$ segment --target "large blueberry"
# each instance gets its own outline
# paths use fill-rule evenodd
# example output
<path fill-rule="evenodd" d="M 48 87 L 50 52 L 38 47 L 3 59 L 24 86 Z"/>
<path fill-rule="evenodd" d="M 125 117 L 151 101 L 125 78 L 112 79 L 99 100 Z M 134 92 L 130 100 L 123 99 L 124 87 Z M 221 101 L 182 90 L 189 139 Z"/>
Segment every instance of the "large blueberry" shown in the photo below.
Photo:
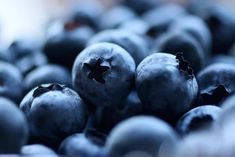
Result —
<path fill-rule="evenodd" d="M 57 83 L 61 84 L 66 85 L 69 87 L 71 87 L 72 86 L 71 75 L 69 71 L 63 67 L 56 65 L 49 64 L 40 67 L 34 70 L 27 75 L 26 76 L 24 82 L 24 87 L 26 92 L 30 91 L 33 88 L 42 84 L 53 83 Z"/>
<path fill-rule="evenodd" d="M 86 101 L 94 105 L 99 106 L 115 106 L 121 103 L 127 96 L 131 90 L 134 81 L 135 67 L 135 63 L 133 59 L 126 50 L 117 45 L 108 43 L 100 43 L 88 47 L 79 54 L 75 60 L 72 73 L 72 77 L 73 85 L 76 90 L 81 96 Z"/>
<path fill-rule="evenodd" d="M 196 79 L 188 62 L 184 60 L 182 54 L 177 54 L 177 56 L 165 53 L 156 53 L 147 57 L 141 62 L 137 68 L 136 73 L 136 86 L 138 94 L 143 104 L 144 110 L 149 113 L 159 116 L 164 119 L 168 121 L 173 123 L 184 113 L 188 111 L 191 107 L 191 105 L 196 98 L 198 93 L 198 85 Z"/>
<path fill-rule="evenodd" d="M 200 44 L 196 39 L 186 32 L 178 30 L 173 32 L 169 31 L 169 32 L 162 35 L 158 38 L 156 40 L 156 44 L 155 48 L 156 48 L 158 52 L 164 52 L 168 53 L 175 54 L 179 52 L 182 52 L 185 57 L 192 67 L 195 73 L 196 73 L 202 69 L 205 65 L 206 60 L 205 56 L 205 51 Z"/>
<path fill-rule="evenodd" d="M 205 105 L 207 106 L 201 106 L 193 109 L 188 112 L 182 116 L 178 123 L 176 128 L 178 132 L 182 135 L 185 135 L 191 132 L 193 132 L 204 129 L 211 129 L 212 125 L 217 121 L 221 112 L 221 110 L 219 107 L 210 105 Z"/>
<path fill-rule="evenodd" d="M 0 140 L 0 154 L 15 154 L 19 153 L 22 146 L 27 143 L 28 137 L 28 127 L 26 122 L 26 118 L 25 118 L 23 113 L 15 106 L 18 106 L 9 100 L 2 97 L 0 97 L 0 135 L 1 133 Z"/>
<path fill-rule="evenodd" d="M 137 117 L 133 117 L 121 123 L 114 128 L 110 134 L 108 138 L 106 143 L 105 152 L 108 157 L 133 156 L 139 156 L 143 155 L 157 157 L 169 155 L 171 153 L 173 153 L 174 147 L 177 141 L 177 136 L 173 129 L 166 123 L 156 118 L 145 116 L 141 116 Z"/>
<path fill-rule="evenodd" d="M 0 62 L 0 96 L 6 97 L 17 103 L 20 101 L 21 101 L 23 89 L 22 80 L 22 75 L 18 69 L 15 66 L 5 62 Z"/>
<path fill-rule="evenodd" d="M 89 39 L 93 36 L 94 32 L 90 27 L 86 26 L 82 27 L 80 27 L 76 29 L 74 29 L 70 31 L 64 31 L 60 32 L 57 34 L 49 37 L 45 42 L 43 47 L 43 51 L 44 51 L 50 63 L 58 64 L 66 67 L 70 69 L 72 67 L 74 60 L 80 51 L 82 51 L 85 47 Z"/>
<path fill-rule="evenodd" d="M 33 142 L 40 143 L 56 148 L 64 138 L 74 133 L 80 132 L 84 129 L 86 122 L 86 107 L 82 100 L 76 92 L 66 87 L 62 86 L 58 84 L 46 84 L 48 85 L 43 85 L 36 88 L 30 91 L 25 97 L 22 101 L 20 105 L 20 109 L 24 112 L 27 118 L 29 125 L 31 136 L 31 141 Z"/>
<path fill-rule="evenodd" d="M 148 54 L 149 53 L 148 46 L 147 42 L 139 35 L 135 33 L 131 32 L 127 30 L 121 29 L 117 29 L 113 30 L 105 30 L 92 37 L 88 44 L 89 45 L 95 44 L 101 42 L 108 42 L 116 44 L 120 46 L 130 53 L 130 54 L 133 58 L 135 61 L 136 65 L 138 65 Z"/>
<path fill-rule="evenodd" d="M 235 91 L 235 66 L 231 64 L 219 63 L 215 64 L 213 64 L 207 67 L 200 72 L 197 76 L 198 83 L 200 88 L 201 100 L 201 104 L 213 104 L 218 105 L 222 100 Z"/>

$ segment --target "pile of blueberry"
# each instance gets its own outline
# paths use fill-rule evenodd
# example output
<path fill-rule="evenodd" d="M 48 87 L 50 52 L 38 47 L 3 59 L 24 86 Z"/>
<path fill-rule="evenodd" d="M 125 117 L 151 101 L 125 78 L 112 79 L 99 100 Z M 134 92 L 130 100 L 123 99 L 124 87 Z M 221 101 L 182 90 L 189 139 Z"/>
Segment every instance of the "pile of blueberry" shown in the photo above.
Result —
<path fill-rule="evenodd" d="M 96 1 L 85 1 L 76 5 L 62 18 L 51 22 L 46 30 L 45 40 L 40 43 L 37 39 L 21 38 L 16 40 L 7 47 L 0 47 L 0 154 L 14 154 L 21 157 L 163 157 L 235 157 L 235 29 L 235 13 L 212 0 L 191 0 L 183 5 L 167 3 L 163 0 L 119 0 L 116 5 L 108 9 Z"/>

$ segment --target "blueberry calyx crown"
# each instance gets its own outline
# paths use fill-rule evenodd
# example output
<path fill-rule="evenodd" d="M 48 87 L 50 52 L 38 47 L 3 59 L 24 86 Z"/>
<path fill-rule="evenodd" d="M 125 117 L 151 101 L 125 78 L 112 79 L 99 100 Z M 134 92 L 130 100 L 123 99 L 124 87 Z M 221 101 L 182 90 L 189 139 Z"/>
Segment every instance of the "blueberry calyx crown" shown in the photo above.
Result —
<path fill-rule="evenodd" d="M 225 85 L 219 85 L 215 87 L 216 88 L 211 89 L 208 91 L 201 94 L 201 95 L 203 102 L 215 104 L 217 104 L 217 103 L 222 101 L 223 99 L 224 98 L 230 95 L 230 92 L 223 86 Z"/>
<path fill-rule="evenodd" d="M 198 117 L 193 118 L 191 122 L 189 128 L 191 129 L 189 130 L 195 131 L 201 128 L 203 128 L 209 126 L 213 121 L 213 119 L 211 115 L 205 114 L 207 115 L 202 115 Z"/>
<path fill-rule="evenodd" d="M 33 93 L 33 97 L 37 97 L 49 91 L 53 91 L 58 90 L 60 91 L 63 90 L 63 86 L 62 86 L 58 84 L 51 84 L 47 86 L 43 86 L 41 85 L 36 88 Z"/>
<path fill-rule="evenodd" d="M 190 79 L 194 78 L 193 77 L 193 70 L 190 65 L 189 62 L 184 59 L 183 54 L 182 52 L 178 53 L 176 55 L 176 60 L 177 60 L 179 64 L 178 67 L 180 71 L 187 72 L 188 75 L 186 76 L 189 76 Z"/>
<path fill-rule="evenodd" d="M 90 63 L 84 63 L 84 66 L 88 69 L 89 73 L 88 71 L 88 77 L 89 79 L 93 79 L 98 82 L 104 84 L 105 82 L 104 78 L 103 77 L 104 73 L 108 70 L 110 69 L 110 67 L 105 65 L 100 64 L 102 63 L 102 62 L 100 58 L 99 59 L 95 59 L 95 61 L 91 61 Z"/>

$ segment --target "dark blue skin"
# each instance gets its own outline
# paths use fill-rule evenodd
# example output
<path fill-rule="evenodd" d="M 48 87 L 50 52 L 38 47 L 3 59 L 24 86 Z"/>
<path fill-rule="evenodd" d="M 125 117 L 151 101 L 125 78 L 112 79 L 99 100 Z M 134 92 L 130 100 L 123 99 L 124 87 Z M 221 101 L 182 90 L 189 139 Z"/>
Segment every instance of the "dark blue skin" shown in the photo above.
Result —
<path fill-rule="evenodd" d="M 28 137 L 28 126 L 24 114 L 15 106 L 18 106 L 6 98 L 0 97 L 0 124 L 1 122 L 0 129 L 0 135 L 1 133 L 0 140 L 0 154 L 17 154 L 19 153 L 22 146 L 27 143 Z"/>
<path fill-rule="evenodd" d="M 205 51 L 200 44 L 196 39 L 186 32 L 182 31 L 178 30 L 180 31 L 176 31 L 172 32 L 170 31 L 160 36 L 156 39 L 155 46 L 155 50 L 157 50 L 159 52 L 164 52 L 168 53 L 175 54 L 178 52 L 182 52 L 187 61 L 189 62 L 193 69 L 195 74 L 199 72 L 205 65 L 206 61 L 206 53 Z"/>
<path fill-rule="evenodd" d="M 26 156 L 39 155 L 43 156 L 44 155 L 56 155 L 56 153 L 50 148 L 46 146 L 39 144 L 32 144 L 30 145 L 26 145 L 22 147 L 21 151 L 21 155 Z"/>
<path fill-rule="evenodd" d="M 218 64 L 213 64 L 207 67 L 200 72 L 197 76 L 198 83 L 200 88 L 201 102 L 199 103 L 204 104 L 213 104 L 217 105 L 222 101 L 229 95 L 235 91 L 235 65 L 222 63 L 216 63 Z"/>
<path fill-rule="evenodd" d="M 135 61 L 136 65 L 138 65 L 149 53 L 148 44 L 146 40 L 141 36 L 137 34 L 124 29 L 115 29 L 111 30 L 108 30 L 102 31 L 99 33 L 93 36 L 88 43 L 88 45 L 91 45 L 102 42 L 107 42 L 116 44 L 120 46 L 130 53 L 130 54 L 133 58 Z"/>
<path fill-rule="evenodd" d="M 26 76 L 24 80 L 24 90 L 26 93 L 28 92 L 35 87 L 40 85 L 42 84 L 53 83 L 57 83 L 65 85 L 69 87 L 72 87 L 71 79 L 71 75 L 69 71 L 63 67 L 58 65 L 55 65 L 49 64 L 40 67 L 32 71 L 27 75 Z"/>
<path fill-rule="evenodd" d="M 212 38 L 211 33 L 205 22 L 200 18 L 196 16 L 188 15 L 189 16 L 184 16 L 180 18 L 179 18 L 174 22 L 171 25 L 169 29 L 169 31 L 176 31 L 180 30 L 185 31 L 192 35 L 201 45 L 203 48 L 203 49 L 207 56 L 211 53 Z"/>
<path fill-rule="evenodd" d="M 144 154 L 148 156 L 152 156 L 156 157 L 161 156 L 165 156 L 171 154 L 177 141 L 177 136 L 173 129 L 169 125 L 163 121 L 159 119 L 153 117 L 145 116 L 138 116 L 129 119 L 117 125 L 112 131 L 108 137 L 105 148 L 105 152 L 108 157 L 118 157 L 132 155 L 135 153 L 139 153 L 136 155 Z M 161 152 L 158 151 L 161 149 Z"/>
<path fill-rule="evenodd" d="M 188 112 L 181 117 L 177 124 L 176 129 L 179 133 L 180 135 L 184 136 L 190 133 L 195 132 L 201 130 L 207 129 L 211 129 L 211 128 L 215 122 L 216 123 L 218 119 L 222 109 L 216 106 L 208 105 L 204 105 L 206 106 L 201 106 L 193 109 Z"/>
<path fill-rule="evenodd" d="M 146 33 L 148 36 L 155 39 L 157 37 L 161 34 L 167 31 L 170 25 L 177 19 L 187 14 L 186 10 L 182 7 L 180 5 L 174 4 L 166 4 L 159 7 L 153 9 L 143 14 L 142 18 L 146 21 L 149 26 L 149 27 Z"/>
<path fill-rule="evenodd" d="M 210 58 L 209 63 L 210 64 L 222 63 L 226 64 L 230 64 L 235 65 L 235 63 L 234 56 L 230 55 L 226 55 L 221 54 L 217 55 L 214 55 L 214 56 Z"/>
<path fill-rule="evenodd" d="M 136 18 L 136 14 L 130 9 L 128 7 L 122 6 L 114 6 L 114 7 L 110 9 L 104 14 L 103 15 L 100 19 L 100 27 L 102 30 L 107 29 L 112 29 L 117 28 L 123 24 L 124 23 L 131 20 Z"/>
<path fill-rule="evenodd" d="M 81 52 L 77 57 L 74 63 L 72 73 L 72 78 L 73 86 L 83 99 L 90 104 L 101 107 L 108 106 L 116 106 L 120 104 L 127 96 L 131 90 L 134 83 L 135 63 L 133 59 L 127 51 L 119 46 L 114 44 L 108 43 L 100 43 L 88 47 Z"/>
<path fill-rule="evenodd" d="M 198 16 L 204 20 L 209 28 L 211 32 L 212 36 L 212 51 L 210 51 L 214 54 L 219 54 L 223 53 L 223 54 L 227 53 L 234 43 L 235 41 L 234 37 L 235 35 L 235 15 L 232 10 L 219 4 L 214 3 L 214 1 L 210 1 L 201 5 L 193 5 L 191 12 L 197 16 Z"/>
<path fill-rule="evenodd" d="M 52 148 L 57 149 L 61 141 L 68 136 L 72 134 L 82 132 L 85 126 L 87 117 L 87 111 L 85 105 L 79 96 L 76 92 L 68 88 L 58 84 L 46 84 L 48 85 L 43 85 L 36 88 L 30 91 L 25 97 L 22 101 L 20 105 L 20 109 L 24 112 L 27 118 L 30 130 L 31 136 L 31 143 L 38 143 L 46 145 Z"/>
<path fill-rule="evenodd" d="M 89 26 L 93 28 L 94 30 L 98 30 L 99 28 L 99 19 L 103 13 L 104 11 L 104 7 L 102 6 L 103 5 L 97 2 L 99 1 L 82 1 L 79 3 L 74 5 L 67 14 L 64 19 L 64 29 L 67 30 L 72 30 L 81 27 L 85 26 Z"/>
<path fill-rule="evenodd" d="M 104 142 L 102 138 L 100 139 L 99 134 L 92 134 L 85 132 L 87 133 L 80 133 L 74 134 L 68 137 L 62 142 L 58 151 L 60 155 L 64 156 L 65 157 L 101 157 L 103 154 Z"/>
<path fill-rule="evenodd" d="M 176 122 L 181 115 L 188 111 L 191 107 L 192 103 L 196 100 L 198 92 L 198 85 L 196 79 L 188 62 L 184 60 L 182 54 L 177 54 L 177 56 L 165 53 L 154 53 L 143 60 L 138 66 L 136 72 L 136 88 L 144 109 L 146 113 L 158 116 L 172 124 Z"/>
<path fill-rule="evenodd" d="M 22 75 L 18 69 L 13 65 L 6 62 L 1 62 L 0 60 L 0 96 L 2 96 L 7 98 L 17 103 L 21 101 L 23 92 L 23 86 L 22 82 L 23 80 Z"/>
<path fill-rule="evenodd" d="M 53 36 L 51 36 L 47 39 L 45 43 L 44 42 L 43 50 L 47 57 L 49 62 L 54 64 L 58 64 L 63 66 L 71 70 L 74 60 L 80 51 L 82 51 L 85 47 L 89 39 L 93 36 L 94 32 L 90 27 L 86 26 L 87 27 L 80 27 L 76 29 L 69 31 L 63 31 Z"/>
<path fill-rule="evenodd" d="M 127 6 L 133 10 L 138 14 L 142 14 L 156 7 L 157 7 L 163 3 L 163 1 L 161 0 L 120 0 L 123 5 Z"/>
<path fill-rule="evenodd" d="M 109 134 L 112 129 L 119 123 L 131 117 L 136 116 L 142 114 L 142 105 L 140 100 L 135 90 L 133 90 L 128 96 L 125 101 L 121 103 L 121 104 L 114 108 L 115 107 L 108 107 L 98 108 L 93 115 L 95 116 L 89 118 L 93 118 L 93 124 L 90 126 L 88 126 L 89 129 L 89 127 L 93 128 L 93 127 L 100 131 L 104 133 Z"/>

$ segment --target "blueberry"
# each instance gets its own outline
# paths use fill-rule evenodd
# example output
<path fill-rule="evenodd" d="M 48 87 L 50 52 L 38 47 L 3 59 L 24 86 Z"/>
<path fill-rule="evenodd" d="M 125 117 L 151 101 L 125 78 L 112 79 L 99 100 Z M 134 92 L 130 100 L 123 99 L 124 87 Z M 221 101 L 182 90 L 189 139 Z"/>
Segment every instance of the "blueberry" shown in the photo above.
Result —
<path fill-rule="evenodd" d="M 147 57 L 141 62 L 137 68 L 136 73 L 136 86 L 138 94 L 143 104 L 145 112 L 158 116 L 166 120 L 171 123 L 174 123 L 182 114 L 186 112 L 190 109 L 193 102 L 197 97 L 198 89 L 198 85 L 192 70 L 187 61 L 185 61 L 183 57 L 180 53 L 175 56 L 170 54 L 162 53 L 156 53 Z"/>
<path fill-rule="evenodd" d="M 79 54 L 76 59 L 74 63 L 72 74 L 72 78 L 73 86 L 83 99 L 89 103 L 98 106 L 115 106 L 121 103 L 127 96 L 131 90 L 134 81 L 135 67 L 135 63 L 133 59 L 126 50 L 117 45 L 108 43 L 100 43 L 88 47 Z"/>
<path fill-rule="evenodd" d="M 58 84 L 46 84 L 48 85 L 43 85 L 36 88 L 30 91 L 25 97 L 22 101 L 20 105 L 20 109 L 24 112 L 27 118 L 29 125 L 31 136 L 31 143 L 39 143 L 44 144 L 53 148 L 57 148 L 61 141 L 66 137 L 70 135 L 75 133 L 80 132 L 84 129 L 86 121 L 86 107 L 79 95 L 72 90 L 66 87 L 62 86 Z"/>
<path fill-rule="evenodd" d="M 201 104 L 213 104 L 218 105 L 222 100 L 235 91 L 235 66 L 230 64 L 226 64 L 218 63 L 217 64 L 213 64 L 207 67 L 200 72 L 197 77 L 198 83 L 200 88 L 200 92 L 202 100 L 201 99 Z"/>
<path fill-rule="evenodd" d="M 182 7 L 180 5 L 174 4 L 166 4 L 159 7 L 153 9 L 143 14 L 142 18 L 146 21 L 149 26 L 149 27 L 146 33 L 149 36 L 153 38 L 155 38 L 161 34 L 167 31 L 169 27 L 172 23 L 173 22 L 180 17 L 181 17 L 187 14 L 186 10 Z M 169 13 L 170 11 L 170 15 Z"/>
<path fill-rule="evenodd" d="M 89 39 L 93 36 L 94 32 L 90 27 L 86 26 L 87 27 L 82 27 L 75 29 L 71 31 L 64 31 L 51 37 L 46 40 L 44 46 L 43 45 L 43 50 L 45 53 L 50 63 L 57 64 L 67 67 L 70 70 L 74 61 L 74 60 L 80 51 L 82 51 L 85 47 Z"/>
<path fill-rule="evenodd" d="M 9 53 L 8 53 L 7 49 L 3 48 L 5 47 L 0 47 L 0 61 L 11 62 L 13 62 L 13 56 Z"/>
<path fill-rule="evenodd" d="M 101 157 L 103 152 L 104 143 L 103 141 L 98 138 L 100 138 L 99 136 L 87 133 L 76 133 L 78 134 L 74 134 L 66 138 L 61 144 L 59 150 L 60 155 L 67 157 Z"/>
<path fill-rule="evenodd" d="M 196 39 L 186 32 L 182 31 L 175 31 L 173 32 L 169 32 L 162 35 L 158 38 L 156 40 L 156 46 L 155 46 L 158 52 L 165 52 L 175 54 L 178 52 L 183 52 L 184 55 L 187 60 L 191 65 L 195 73 L 196 73 L 202 69 L 205 65 L 206 60 L 205 56 L 205 52 L 201 45 L 200 44 Z"/>
<path fill-rule="evenodd" d="M 180 18 L 173 22 L 169 29 L 169 31 L 173 31 L 182 30 L 187 32 L 190 34 L 200 43 L 207 55 L 211 52 L 211 48 L 212 40 L 211 33 L 205 22 L 200 18 L 196 16 L 190 15 L 186 16 L 184 16 Z"/>
<path fill-rule="evenodd" d="M 92 127 L 93 127 L 104 133 L 109 134 L 112 129 L 119 123 L 124 120 L 134 116 L 142 114 L 142 105 L 140 100 L 135 90 L 133 90 L 128 96 L 125 101 L 120 104 L 116 107 L 107 107 L 99 108 L 95 111 L 94 115 L 94 119 Z"/>
<path fill-rule="evenodd" d="M 28 127 L 26 122 L 26 118 L 25 118 L 23 113 L 15 106 L 18 106 L 9 100 L 2 97 L 0 97 L 0 134 L 1 132 L 0 141 L 0 154 L 15 154 L 19 153 L 22 146 L 27 143 L 28 137 Z"/>
<path fill-rule="evenodd" d="M 217 121 L 221 112 L 221 110 L 219 107 L 210 105 L 205 105 L 207 106 L 201 106 L 193 109 L 188 112 L 181 117 L 176 127 L 177 131 L 182 135 L 185 135 L 189 133 L 204 129 L 211 129 L 212 125 Z"/>
<path fill-rule="evenodd" d="M 133 10 L 138 14 L 142 14 L 152 9 L 157 7 L 163 3 L 163 1 L 161 0 L 121 0 L 121 3 L 126 6 L 127 6 Z"/>
<path fill-rule="evenodd" d="M 136 65 L 138 65 L 148 54 L 148 45 L 146 41 L 139 35 L 134 33 L 127 30 L 121 29 L 116 29 L 114 30 L 105 30 L 92 37 L 88 44 L 89 45 L 95 44 L 101 42 L 108 42 L 116 44 L 120 46 L 130 53 L 130 54 L 133 58 L 135 61 Z"/>
<path fill-rule="evenodd" d="M 103 15 L 100 20 L 100 28 L 103 29 L 110 29 L 117 28 L 123 24 L 124 23 L 128 21 L 136 18 L 136 14 L 131 10 L 127 7 L 123 6 L 116 6 L 110 9 L 104 14 Z"/>
<path fill-rule="evenodd" d="M 103 12 L 104 9 L 102 5 L 96 1 L 83 1 L 85 2 L 80 2 L 80 3 L 74 6 L 69 10 L 71 10 L 67 15 L 65 18 L 64 23 L 64 29 L 67 30 L 71 30 L 84 26 L 89 26 L 96 30 L 99 29 L 99 21 L 98 21 Z"/>
<path fill-rule="evenodd" d="M 206 4 L 204 4 L 203 7 L 196 7 L 196 9 L 192 13 L 200 17 L 205 21 L 209 28 L 211 32 L 212 36 L 212 53 L 214 54 L 223 53 L 227 53 L 235 41 L 234 37 L 235 33 L 235 14 L 229 9 L 218 4 L 214 4 L 214 2 Z"/>
<path fill-rule="evenodd" d="M 2 96 L 8 98 L 17 103 L 21 100 L 23 90 L 22 79 L 22 75 L 18 69 L 13 65 L 6 62 L 1 62 L 0 60 L 0 96 Z"/>
<path fill-rule="evenodd" d="M 26 76 L 24 82 L 24 87 L 26 92 L 28 92 L 35 87 L 40 85 L 43 84 L 52 83 L 56 83 L 63 84 L 69 87 L 71 87 L 71 75 L 69 71 L 63 67 L 56 65 L 49 64 L 40 67 L 34 70 L 27 75 Z"/>
<path fill-rule="evenodd" d="M 21 151 L 21 155 L 26 156 L 41 155 L 41 156 L 46 155 L 56 155 L 56 153 L 50 148 L 40 144 L 32 144 L 30 145 L 26 145 L 22 147 Z"/>
<path fill-rule="evenodd" d="M 131 156 L 136 153 L 143 154 L 156 157 L 163 155 L 163 156 L 168 153 L 172 153 L 177 140 L 177 136 L 173 129 L 166 123 L 156 118 L 145 116 L 138 116 L 129 119 L 119 124 L 113 129 L 108 138 L 106 143 L 105 152 L 110 157 Z"/>

